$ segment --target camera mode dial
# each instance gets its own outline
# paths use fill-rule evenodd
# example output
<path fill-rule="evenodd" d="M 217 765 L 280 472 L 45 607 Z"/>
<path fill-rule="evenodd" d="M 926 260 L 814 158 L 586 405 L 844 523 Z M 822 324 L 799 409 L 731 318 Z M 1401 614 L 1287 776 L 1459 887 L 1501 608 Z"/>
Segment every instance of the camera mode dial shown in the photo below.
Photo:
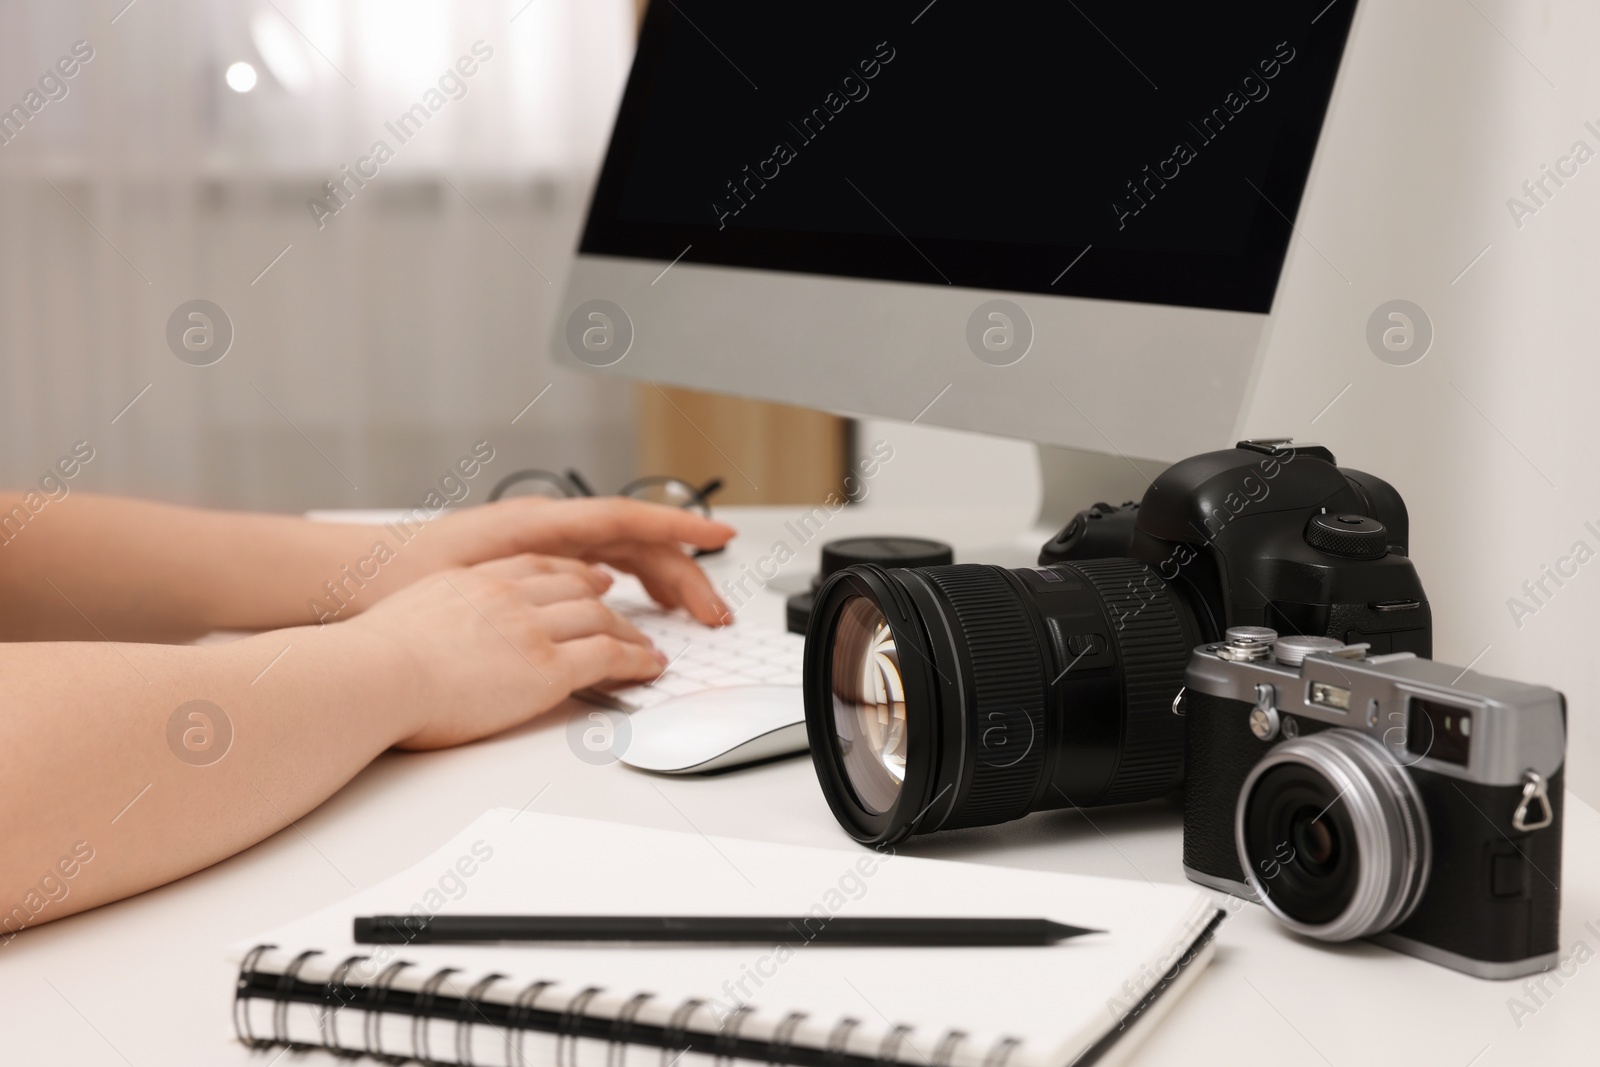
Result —
<path fill-rule="evenodd" d="M 1367 560 L 1381 558 L 1388 553 L 1387 530 L 1383 524 L 1369 517 L 1351 513 L 1335 514 L 1322 513 L 1312 516 L 1305 529 L 1304 538 L 1309 545 L 1331 555 Z"/>

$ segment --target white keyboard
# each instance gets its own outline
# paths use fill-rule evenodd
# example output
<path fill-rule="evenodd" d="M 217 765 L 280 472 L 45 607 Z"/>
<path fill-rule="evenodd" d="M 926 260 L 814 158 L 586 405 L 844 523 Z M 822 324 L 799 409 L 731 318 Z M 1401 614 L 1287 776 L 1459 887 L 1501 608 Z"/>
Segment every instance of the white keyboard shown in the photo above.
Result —
<path fill-rule="evenodd" d="M 666 613 L 642 594 L 628 590 L 606 597 L 606 603 L 644 632 L 670 661 L 667 670 L 654 682 L 609 690 L 583 690 L 578 696 L 625 711 L 642 711 L 672 697 L 735 686 L 754 685 L 801 686 L 804 636 L 738 619 L 724 628 L 708 628 L 680 612 Z"/>

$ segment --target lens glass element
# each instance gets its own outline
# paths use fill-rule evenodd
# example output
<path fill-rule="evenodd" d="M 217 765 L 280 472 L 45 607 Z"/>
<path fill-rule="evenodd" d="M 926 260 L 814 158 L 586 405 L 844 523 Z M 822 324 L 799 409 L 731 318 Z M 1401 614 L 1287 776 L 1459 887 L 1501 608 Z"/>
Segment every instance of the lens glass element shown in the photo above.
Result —
<path fill-rule="evenodd" d="M 1309 806 L 1304 806 L 1291 819 L 1291 836 L 1296 859 L 1310 872 L 1317 875 L 1324 875 L 1330 872 L 1340 859 L 1340 840 L 1336 826 L 1332 819 L 1325 818 L 1321 812 Z"/>
<path fill-rule="evenodd" d="M 1004 823 L 1041 808 L 1129 803 L 1165 795 L 1182 782 L 1184 720 L 1170 712 L 1193 649 L 1203 638 L 1198 619 L 1181 595 L 1141 561 L 1112 558 L 1010 570 L 989 564 L 894 567 L 864 561 L 833 572 L 818 586 L 806 641 L 805 710 L 813 760 L 830 809 L 854 838 L 868 844 L 896 843 L 913 834 Z"/>
<path fill-rule="evenodd" d="M 1349 799 L 1317 769 L 1295 761 L 1276 765 L 1261 776 L 1249 795 L 1245 821 L 1246 858 L 1264 891 L 1288 917 L 1309 924 L 1328 924 L 1346 911 L 1356 893 L 1361 859 L 1346 843 L 1356 840 L 1348 811 Z"/>
<path fill-rule="evenodd" d="M 905 777 L 907 754 L 906 705 L 896 642 L 886 618 L 871 600 L 858 596 L 846 601 L 839 614 L 832 649 L 832 700 L 834 731 L 839 758 L 856 799 L 869 812 L 880 815 L 890 810 L 899 794 Z"/>

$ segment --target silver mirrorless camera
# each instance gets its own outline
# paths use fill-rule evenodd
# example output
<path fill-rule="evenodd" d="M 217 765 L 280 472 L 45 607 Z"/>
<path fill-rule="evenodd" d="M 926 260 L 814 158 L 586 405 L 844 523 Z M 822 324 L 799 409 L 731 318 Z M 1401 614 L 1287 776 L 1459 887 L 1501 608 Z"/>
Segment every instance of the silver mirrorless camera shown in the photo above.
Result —
<path fill-rule="evenodd" d="M 1236 626 L 1222 641 L 1192 652 L 1178 709 L 1186 718 L 1185 870 L 1198 883 L 1259 901 L 1292 930 L 1329 941 L 1361 938 L 1480 977 L 1509 978 L 1545 969 L 1557 960 L 1562 838 L 1562 793 L 1566 724 L 1564 696 L 1552 688 L 1491 677 L 1405 653 L 1368 657 L 1365 647 L 1325 637 L 1280 637 L 1269 628 Z"/>

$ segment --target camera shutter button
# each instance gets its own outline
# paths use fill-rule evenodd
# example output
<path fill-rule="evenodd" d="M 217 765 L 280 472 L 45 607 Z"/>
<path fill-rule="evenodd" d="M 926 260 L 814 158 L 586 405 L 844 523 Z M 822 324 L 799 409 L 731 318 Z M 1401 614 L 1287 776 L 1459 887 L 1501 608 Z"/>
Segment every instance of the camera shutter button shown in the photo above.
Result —
<path fill-rule="evenodd" d="M 1305 529 L 1304 538 L 1309 545 L 1329 554 L 1356 559 L 1379 559 L 1388 553 L 1387 531 L 1383 524 L 1369 517 L 1348 513 L 1334 515 L 1324 513 L 1312 516 Z"/>

